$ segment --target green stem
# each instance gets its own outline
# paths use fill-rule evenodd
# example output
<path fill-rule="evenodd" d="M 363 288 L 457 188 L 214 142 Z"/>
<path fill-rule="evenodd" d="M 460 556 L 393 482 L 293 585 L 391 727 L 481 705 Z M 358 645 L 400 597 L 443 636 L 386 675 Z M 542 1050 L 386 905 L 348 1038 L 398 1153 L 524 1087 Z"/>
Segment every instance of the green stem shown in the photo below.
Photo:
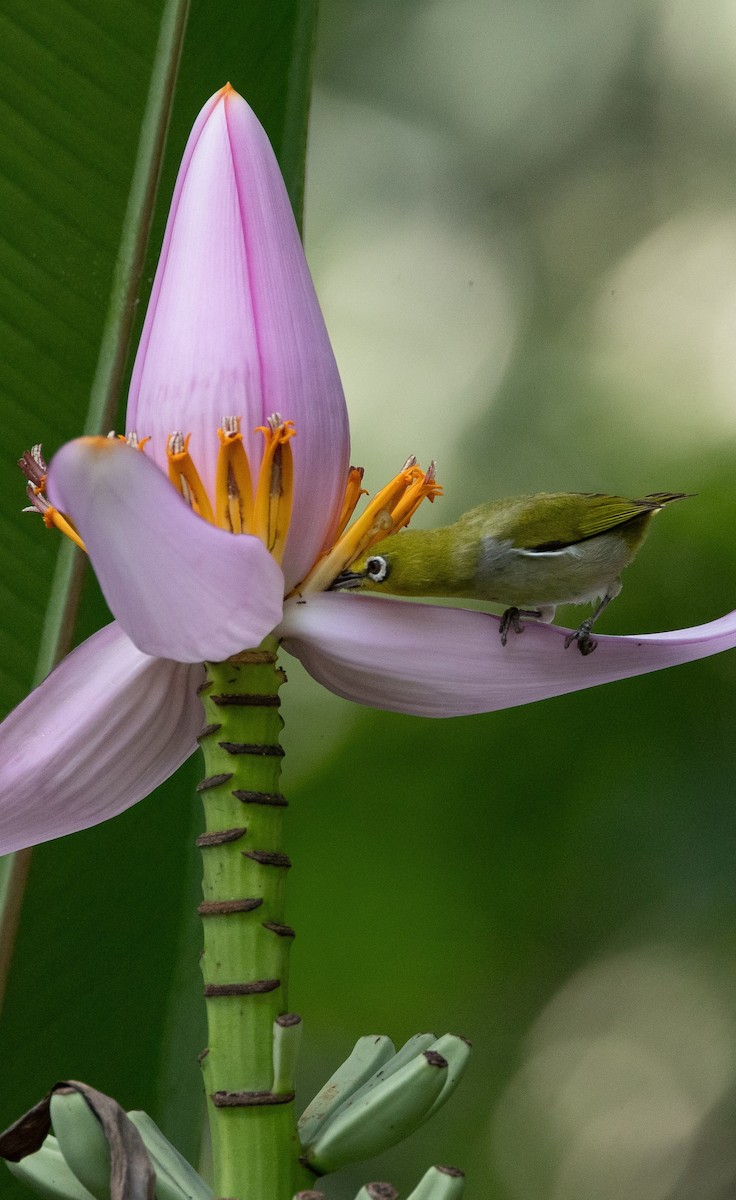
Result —
<path fill-rule="evenodd" d="M 212 1141 L 215 1195 L 240 1200 L 292 1200 L 296 1180 L 302 1178 L 293 1102 L 293 1084 L 280 1064 L 274 1081 L 274 1021 L 287 1012 L 288 955 L 294 932 L 284 922 L 285 877 L 290 863 L 283 849 L 283 824 L 286 802 L 278 790 L 282 753 L 278 738 L 283 723 L 278 710 L 278 690 L 285 677 L 276 665 L 276 642 L 268 639 L 261 648 L 237 656 L 237 661 L 207 665 L 207 680 L 202 691 L 206 724 L 201 740 L 205 761 L 205 777 L 198 787 L 205 809 L 206 831 L 199 840 L 203 859 L 203 900 L 204 952 L 202 961 L 208 1024 L 208 1045 L 202 1063 Z M 298 1033 L 296 1020 L 280 1027 L 277 1040 L 277 1064 L 291 1061 L 283 1041 Z"/>

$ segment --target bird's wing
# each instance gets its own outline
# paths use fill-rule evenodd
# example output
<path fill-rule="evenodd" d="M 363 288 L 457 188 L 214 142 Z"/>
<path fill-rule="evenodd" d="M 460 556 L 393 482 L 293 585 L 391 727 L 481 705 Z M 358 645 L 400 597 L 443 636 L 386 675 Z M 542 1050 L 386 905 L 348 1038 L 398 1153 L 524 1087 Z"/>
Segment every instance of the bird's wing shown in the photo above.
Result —
<path fill-rule="evenodd" d="M 519 548 L 541 551 L 553 551 L 589 539 L 612 530 L 638 517 L 649 515 L 661 507 L 661 501 L 650 499 L 634 500 L 625 497 L 600 494 L 553 494 L 535 497 L 532 512 L 518 521 L 514 543 Z"/>

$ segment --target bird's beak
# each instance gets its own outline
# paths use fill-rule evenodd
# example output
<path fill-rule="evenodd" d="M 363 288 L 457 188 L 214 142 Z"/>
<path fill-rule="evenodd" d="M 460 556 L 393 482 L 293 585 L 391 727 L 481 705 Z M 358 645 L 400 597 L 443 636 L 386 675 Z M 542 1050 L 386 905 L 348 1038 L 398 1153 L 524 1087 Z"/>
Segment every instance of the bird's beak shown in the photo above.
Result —
<path fill-rule="evenodd" d="M 327 590 L 333 590 L 354 589 L 360 587 L 365 577 L 364 572 L 354 572 L 347 570 L 343 570 L 335 579 L 331 584 Z"/>

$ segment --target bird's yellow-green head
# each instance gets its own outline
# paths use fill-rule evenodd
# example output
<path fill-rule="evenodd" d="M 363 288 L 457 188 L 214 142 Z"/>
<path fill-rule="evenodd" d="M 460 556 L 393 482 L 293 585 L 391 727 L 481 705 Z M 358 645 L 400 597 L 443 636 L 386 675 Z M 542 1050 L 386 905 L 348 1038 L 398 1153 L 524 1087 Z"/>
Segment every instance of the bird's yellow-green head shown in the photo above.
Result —
<path fill-rule="evenodd" d="M 453 529 L 450 527 L 431 531 L 403 530 L 382 540 L 354 563 L 335 580 L 333 587 L 408 596 L 444 596 L 456 594 L 462 546 L 453 535 Z"/>

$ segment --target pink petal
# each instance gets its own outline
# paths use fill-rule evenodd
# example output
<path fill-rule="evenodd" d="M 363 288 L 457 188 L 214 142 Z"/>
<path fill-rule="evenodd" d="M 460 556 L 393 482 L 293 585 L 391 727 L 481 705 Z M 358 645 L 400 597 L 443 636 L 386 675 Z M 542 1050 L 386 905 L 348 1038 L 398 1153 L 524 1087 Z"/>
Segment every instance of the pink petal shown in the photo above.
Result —
<path fill-rule="evenodd" d="M 108 604 L 129 638 L 145 653 L 182 662 L 221 661 L 242 649 L 258 645 L 280 620 L 284 576 L 259 539 L 220 531 L 195 514 L 153 463 L 145 455 L 117 441 L 99 438 L 82 438 L 67 444 L 57 453 L 50 467 L 48 493 L 53 504 L 71 516 L 85 543 Z"/>
<path fill-rule="evenodd" d="M 736 611 L 707 625 L 666 633 L 626 637 L 598 636 L 598 648 L 585 658 L 573 647 L 564 649 L 566 630 L 528 623 L 521 635 L 510 634 L 507 646 L 500 645 L 497 617 L 479 612 L 342 593 L 308 595 L 306 603 L 287 602 L 280 631 L 286 647 L 322 685 L 345 698 L 382 709 L 434 717 L 470 714 L 515 706 L 708 656 L 736 646 Z"/>
<path fill-rule="evenodd" d="M 284 563 L 288 589 L 304 576 L 319 552 L 338 515 L 347 472 L 349 447 L 347 417 L 339 376 L 280 171 L 268 139 L 247 103 L 228 86 L 211 98 L 198 117 L 184 154 L 130 389 L 127 426 L 153 438 L 155 459 L 164 466 L 166 436 L 176 428 L 192 434 L 191 450 L 211 495 L 217 450 L 216 429 L 223 415 L 242 416 L 246 444 L 254 474 L 261 457 L 261 441 L 252 431 L 275 412 L 296 422 L 294 449 L 297 505 Z"/>
<path fill-rule="evenodd" d="M 74 651 L 0 724 L 0 853 L 5 853 L 93 826 L 125 810 L 149 794 L 192 754 L 204 719 L 196 690 L 204 675 L 203 668 L 147 657 L 132 644 L 115 622 L 102 629 Z"/>

